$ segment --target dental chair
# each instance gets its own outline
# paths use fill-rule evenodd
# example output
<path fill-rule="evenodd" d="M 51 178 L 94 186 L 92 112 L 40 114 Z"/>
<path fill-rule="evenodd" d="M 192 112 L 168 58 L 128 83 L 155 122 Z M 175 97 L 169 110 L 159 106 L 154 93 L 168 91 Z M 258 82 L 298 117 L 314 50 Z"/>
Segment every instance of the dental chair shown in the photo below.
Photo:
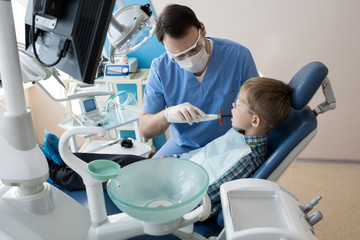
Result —
<path fill-rule="evenodd" d="M 317 132 L 317 115 L 336 108 L 335 99 L 329 79 L 327 78 L 328 70 L 326 66 L 320 62 L 311 62 L 298 71 L 290 81 L 289 84 L 293 89 L 292 96 L 292 109 L 288 118 L 269 133 L 267 159 L 256 171 L 252 176 L 252 178 L 264 179 L 276 181 L 315 136 Z M 219 231 L 214 234 L 213 230 L 220 231 L 224 225 L 222 212 L 220 212 L 216 220 L 216 225 L 213 221 L 205 224 L 199 222 L 195 224 L 195 231 L 204 236 L 209 236 L 218 235 Z M 313 110 L 307 105 L 321 85 L 326 101 L 320 104 Z M 207 224 L 212 226 L 208 228 Z"/>
<path fill-rule="evenodd" d="M 327 78 L 328 70 L 326 66 L 320 62 L 311 62 L 298 71 L 290 81 L 289 84 L 293 89 L 292 96 L 292 108 L 289 118 L 269 133 L 268 144 L 268 155 L 267 159 L 251 177 L 276 181 L 314 137 L 317 132 L 317 115 L 336 108 L 335 99 L 329 79 Z M 222 212 L 218 216 L 203 222 L 198 222 L 194 224 L 194 231 L 206 237 L 219 235 L 224 226 Z M 313 110 L 307 105 L 321 85 L 326 100 Z M 72 191 L 62 190 L 86 207 L 87 207 L 86 191 Z M 114 205 L 105 192 L 106 207 L 108 215 L 114 214 L 119 212 L 118 208 Z M 179 239 L 173 236 L 166 236 L 158 237 L 146 236 L 144 237 L 137 237 L 133 239 Z"/>
<path fill-rule="evenodd" d="M 314 137 L 317 132 L 317 116 L 322 113 L 335 108 L 335 99 L 329 79 L 327 78 L 328 70 L 326 66 L 319 62 L 313 62 L 308 64 L 296 73 L 294 77 L 290 80 L 289 85 L 293 89 L 292 96 L 292 109 L 290 115 L 287 120 L 282 123 L 275 129 L 269 133 L 268 144 L 268 155 L 267 159 L 256 172 L 251 176 L 254 178 L 266 179 L 276 181 L 298 155 L 308 144 Z M 321 84 L 326 100 L 313 110 L 307 105 L 319 88 Z"/>

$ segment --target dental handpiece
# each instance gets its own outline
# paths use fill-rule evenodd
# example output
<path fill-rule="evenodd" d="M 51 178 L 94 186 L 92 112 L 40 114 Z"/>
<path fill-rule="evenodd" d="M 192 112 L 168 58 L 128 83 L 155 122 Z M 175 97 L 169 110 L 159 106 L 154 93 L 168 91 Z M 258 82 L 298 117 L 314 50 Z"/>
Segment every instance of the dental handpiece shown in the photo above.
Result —
<path fill-rule="evenodd" d="M 221 127 L 223 124 L 223 118 L 226 117 L 232 117 L 232 115 L 222 115 L 221 108 L 219 111 L 219 114 L 208 114 L 204 117 L 199 116 L 199 122 L 202 122 L 215 120 L 219 119 Z M 168 117 L 167 119 L 169 123 L 187 123 L 187 121 L 186 120 L 182 120 L 179 116 L 170 116 L 172 117 Z"/>
<path fill-rule="evenodd" d="M 214 120 L 216 120 L 222 117 L 223 116 L 221 116 L 217 114 L 208 114 L 204 117 L 199 116 L 199 122 L 209 121 Z M 187 123 L 187 121 L 186 120 L 182 120 L 179 116 L 170 116 L 172 117 L 168 117 L 167 119 L 169 123 Z"/>

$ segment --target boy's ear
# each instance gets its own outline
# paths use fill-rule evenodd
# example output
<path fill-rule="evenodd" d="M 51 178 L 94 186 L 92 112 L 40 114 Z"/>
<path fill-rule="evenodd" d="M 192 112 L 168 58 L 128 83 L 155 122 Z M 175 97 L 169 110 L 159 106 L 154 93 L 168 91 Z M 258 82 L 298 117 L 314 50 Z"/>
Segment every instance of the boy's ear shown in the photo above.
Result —
<path fill-rule="evenodd" d="M 253 115 L 252 116 L 252 126 L 255 128 L 259 127 L 261 119 L 260 118 L 257 114 Z"/>

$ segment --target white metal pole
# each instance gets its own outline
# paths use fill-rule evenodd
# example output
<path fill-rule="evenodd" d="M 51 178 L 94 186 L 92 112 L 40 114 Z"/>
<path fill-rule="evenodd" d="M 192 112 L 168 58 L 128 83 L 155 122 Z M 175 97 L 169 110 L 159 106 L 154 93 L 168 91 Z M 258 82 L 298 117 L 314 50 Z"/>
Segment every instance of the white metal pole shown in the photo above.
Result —
<path fill-rule="evenodd" d="M 13 186 L 19 186 L 19 193 L 26 195 L 34 194 L 43 189 L 43 183 L 48 177 L 48 165 L 43 154 L 36 144 L 36 138 L 30 111 L 27 111 L 18 50 L 11 1 L 9 0 L 0 0 L 0 68 L 5 97 L 6 107 L 6 111 L 2 110 L 0 130 L 0 151 L 2 155 L 0 158 L 0 179 L 5 184 Z"/>
<path fill-rule="evenodd" d="M 23 88 L 23 83 L 19 57 L 13 17 L 12 5 L 10 0 L 0 0 L 0 67 L 2 79 L 2 84 L 4 89 L 7 112 L 7 116 L 19 116 L 24 114 L 27 112 L 26 107 L 25 96 Z"/>

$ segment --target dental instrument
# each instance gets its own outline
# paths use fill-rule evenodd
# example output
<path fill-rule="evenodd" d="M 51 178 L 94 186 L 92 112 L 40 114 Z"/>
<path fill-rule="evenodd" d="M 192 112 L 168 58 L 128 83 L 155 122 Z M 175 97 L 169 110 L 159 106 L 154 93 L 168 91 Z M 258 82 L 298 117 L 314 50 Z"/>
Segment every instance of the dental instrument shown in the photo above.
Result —
<path fill-rule="evenodd" d="M 83 98 L 79 99 L 79 101 L 81 109 L 82 114 L 80 116 L 84 125 L 97 126 L 104 126 L 108 121 L 105 115 L 100 113 L 97 104 L 95 97 L 86 97 L 88 98 Z"/>
<path fill-rule="evenodd" d="M 204 117 L 199 116 L 199 122 L 210 121 L 224 118 L 225 117 L 231 117 L 231 115 L 227 115 L 211 114 L 206 114 L 206 116 Z M 187 123 L 187 121 L 186 120 L 182 120 L 180 117 L 176 116 L 170 116 L 172 117 L 167 117 L 168 122 L 171 123 Z"/>
<path fill-rule="evenodd" d="M 199 122 L 202 122 L 215 120 L 219 120 L 221 127 L 223 124 L 223 118 L 228 117 L 232 117 L 232 115 L 223 115 L 221 109 L 219 109 L 219 114 L 206 114 L 206 116 L 204 117 L 199 116 Z M 182 120 L 179 116 L 171 116 L 166 118 L 169 123 L 187 123 L 187 121 L 186 120 Z"/>

